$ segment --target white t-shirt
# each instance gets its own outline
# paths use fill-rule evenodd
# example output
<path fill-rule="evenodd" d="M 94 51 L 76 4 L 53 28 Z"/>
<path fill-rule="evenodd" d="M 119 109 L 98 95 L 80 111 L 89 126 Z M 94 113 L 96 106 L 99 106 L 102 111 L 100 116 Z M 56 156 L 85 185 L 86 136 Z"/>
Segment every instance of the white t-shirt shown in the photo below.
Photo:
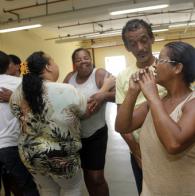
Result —
<path fill-rule="evenodd" d="M 0 102 L 0 149 L 2 148 L 14 146 L 17 146 L 18 142 L 19 130 L 20 132 L 18 120 L 15 118 L 11 112 L 10 108 L 9 103 L 4 103 Z M 2 87 L 3 87 L 8 89 L 14 91 L 21 82 L 21 78 L 16 77 L 7 75 L 5 74 L 0 74 L 0 91 Z"/>

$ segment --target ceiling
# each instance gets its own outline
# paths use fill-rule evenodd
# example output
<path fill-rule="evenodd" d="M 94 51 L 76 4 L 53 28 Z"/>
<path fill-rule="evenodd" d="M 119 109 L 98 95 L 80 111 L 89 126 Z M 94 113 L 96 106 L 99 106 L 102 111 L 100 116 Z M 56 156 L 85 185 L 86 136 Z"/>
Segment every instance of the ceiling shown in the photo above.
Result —
<path fill-rule="evenodd" d="M 162 28 L 167 27 L 171 24 L 179 24 L 184 22 L 187 26 L 178 28 L 169 28 L 168 33 L 162 33 L 162 36 L 171 36 L 179 38 L 183 36 L 191 37 L 195 37 L 194 29 L 195 25 L 191 27 L 190 22 L 195 22 L 195 17 L 194 0 L 170 0 L 170 6 L 167 8 L 158 10 L 114 16 L 108 14 L 112 10 L 130 6 L 139 5 L 144 3 L 148 4 L 152 0 L 133 0 L 135 1 L 127 0 L 27 0 L 0 0 L 0 29 L 31 24 L 35 24 L 39 23 L 43 25 L 42 27 L 31 30 L 32 31 L 43 39 L 48 40 L 56 40 L 58 41 L 63 39 L 67 40 L 84 39 L 92 39 L 91 34 L 98 33 L 98 35 L 105 36 L 109 33 L 120 32 L 125 23 L 130 19 L 135 18 L 141 18 L 152 24 L 153 28 Z M 161 33 L 157 33 L 156 36 L 161 36 Z"/>

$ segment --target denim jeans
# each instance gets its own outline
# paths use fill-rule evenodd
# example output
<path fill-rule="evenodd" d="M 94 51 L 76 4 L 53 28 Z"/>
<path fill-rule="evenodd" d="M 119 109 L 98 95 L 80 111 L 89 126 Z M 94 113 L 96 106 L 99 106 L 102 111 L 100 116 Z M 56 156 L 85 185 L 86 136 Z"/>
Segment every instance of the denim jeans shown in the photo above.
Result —
<path fill-rule="evenodd" d="M 10 181 L 11 187 L 14 187 L 15 191 L 17 189 L 19 190 L 17 191 L 22 193 L 22 196 L 39 196 L 39 192 L 38 191 L 35 183 L 32 176 L 28 171 L 21 161 L 19 156 L 18 149 L 15 145 L 14 147 L 10 147 L 2 148 L 0 150 L 0 163 L 5 169 L 9 176 L 11 176 Z"/>
<path fill-rule="evenodd" d="M 131 156 L 131 163 L 133 172 L 135 179 L 136 185 L 139 195 L 141 194 L 142 190 L 142 182 L 143 178 L 142 169 L 139 167 L 137 162 L 132 153 Z"/>

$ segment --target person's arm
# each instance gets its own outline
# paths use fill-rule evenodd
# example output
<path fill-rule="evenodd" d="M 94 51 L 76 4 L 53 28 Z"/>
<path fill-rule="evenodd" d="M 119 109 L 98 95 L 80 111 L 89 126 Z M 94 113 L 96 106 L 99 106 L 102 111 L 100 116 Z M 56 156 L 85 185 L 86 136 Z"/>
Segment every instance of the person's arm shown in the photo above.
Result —
<path fill-rule="evenodd" d="M 111 74 L 106 76 L 105 77 L 103 83 L 103 84 L 98 92 L 104 92 L 113 91 L 113 89 L 115 89 L 116 78 L 112 75 Z"/>
<path fill-rule="evenodd" d="M 108 76 L 105 76 L 103 85 L 102 86 L 97 93 L 96 93 L 89 98 L 88 102 L 89 110 L 93 113 L 97 111 L 98 111 L 103 103 L 109 101 L 111 96 L 112 97 L 115 96 L 115 87 L 116 79 L 115 77 L 111 75 L 106 75 Z"/>
<path fill-rule="evenodd" d="M 139 144 L 135 139 L 132 134 L 133 133 L 129 133 L 125 134 L 121 134 L 122 138 L 124 139 L 128 146 L 131 152 L 134 156 L 140 168 L 141 168 L 141 153 Z M 117 111 L 119 110 L 120 106 L 118 103 L 117 107 Z"/>
<path fill-rule="evenodd" d="M 141 89 L 145 96 L 148 101 L 149 107 L 150 107 L 153 120 L 156 132 L 160 140 L 168 152 L 172 154 L 180 153 L 181 152 L 194 143 L 195 139 L 195 99 L 192 99 L 192 100 L 185 104 L 182 110 L 182 115 L 179 121 L 177 122 L 176 122 L 170 117 L 165 108 L 162 101 L 159 96 L 158 93 L 156 85 L 154 76 L 150 73 L 146 73 L 139 82 L 141 87 Z"/>
<path fill-rule="evenodd" d="M 131 152 L 134 156 L 140 168 L 142 168 L 141 159 L 141 152 L 139 143 L 136 142 L 132 134 L 133 133 L 130 133 L 126 134 L 121 134 L 122 137 L 125 141 L 129 147 L 129 148 Z"/>
<path fill-rule="evenodd" d="M 169 153 L 173 154 L 182 152 L 184 150 L 188 147 L 193 143 L 195 142 L 195 98 L 194 100 L 184 106 L 181 119 L 177 122 L 173 121 L 167 113 L 163 105 L 161 100 L 152 100 L 149 104 L 151 109 L 154 125 L 158 136 L 160 140 L 163 144 Z"/>
<path fill-rule="evenodd" d="M 6 88 L 1 88 L 0 93 L 0 102 L 9 102 L 10 98 L 12 94 L 12 91 Z"/>
<path fill-rule="evenodd" d="M 121 133 L 121 135 L 129 147 L 130 150 L 137 162 L 140 168 L 141 168 L 141 153 L 139 143 L 137 142 L 132 134 L 133 133 L 127 133 L 125 134 Z M 123 72 L 120 74 L 119 74 L 116 80 L 116 96 L 117 110 L 117 114 L 118 112 L 120 107 L 124 100 L 126 92 L 125 88 L 126 80 L 124 80 L 124 76 L 126 78 L 127 76 L 131 74 L 127 74 Z"/>
<path fill-rule="evenodd" d="M 100 68 L 101 69 L 97 69 L 96 74 L 96 81 L 97 85 L 99 88 L 100 90 L 103 87 L 105 79 L 110 75 L 112 75 L 104 69 Z M 101 102 L 106 102 L 111 101 L 111 102 L 115 101 L 115 84 L 109 91 L 103 92 L 104 93 L 100 92 L 101 93 L 103 94 L 101 96 Z"/>
<path fill-rule="evenodd" d="M 88 101 L 89 105 L 89 108 L 93 113 L 98 111 L 104 103 L 110 101 L 114 101 L 115 99 L 115 79 L 113 76 L 109 76 L 112 75 L 105 70 L 103 69 L 98 69 L 96 72 L 96 83 L 99 89 L 99 91 L 90 97 Z"/>
<path fill-rule="evenodd" d="M 138 82 L 137 82 L 139 77 L 139 73 L 143 71 L 140 70 L 131 76 L 129 80 L 129 86 L 126 97 L 125 98 L 123 102 L 120 106 L 118 110 L 116 118 L 115 127 L 116 131 L 120 132 L 121 133 L 128 133 L 139 128 L 140 128 L 143 123 L 148 112 L 148 109 L 147 102 L 142 103 L 138 108 L 134 109 L 137 98 L 140 92 L 140 86 Z"/>

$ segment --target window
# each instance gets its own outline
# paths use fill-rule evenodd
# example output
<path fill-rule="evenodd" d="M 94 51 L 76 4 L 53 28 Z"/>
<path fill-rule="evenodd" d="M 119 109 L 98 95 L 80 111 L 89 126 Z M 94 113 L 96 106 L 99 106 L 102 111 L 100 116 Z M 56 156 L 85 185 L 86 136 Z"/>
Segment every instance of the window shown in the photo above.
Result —
<path fill-rule="evenodd" d="M 126 68 L 126 61 L 125 56 L 111 56 L 109 57 L 105 57 L 105 66 L 106 70 L 112 74 L 112 75 L 117 76 L 120 72 Z"/>
<path fill-rule="evenodd" d="M 161 52 L 154 52 L 152 53 L 154 57 L 158 58 L 160 53 Z"/>

